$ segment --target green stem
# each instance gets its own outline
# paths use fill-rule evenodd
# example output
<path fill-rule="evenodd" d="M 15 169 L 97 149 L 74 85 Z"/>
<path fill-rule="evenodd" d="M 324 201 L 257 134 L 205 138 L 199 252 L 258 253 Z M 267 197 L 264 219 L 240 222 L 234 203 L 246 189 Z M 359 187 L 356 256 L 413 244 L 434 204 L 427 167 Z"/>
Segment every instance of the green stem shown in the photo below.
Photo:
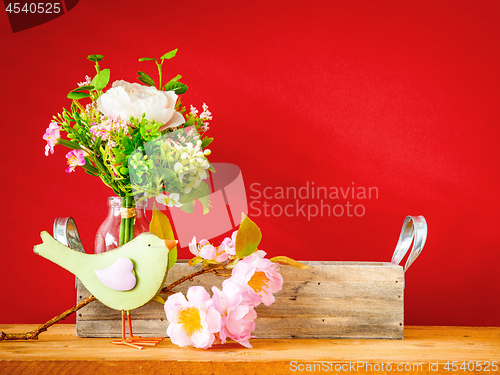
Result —
<path fill-rule="evenodd" d="M 124 244 L 125 234 L 125 220 L 126 219 L 122 218 L 120 224 L 119 241 L 119 246 L 121 246 Z"/>
<path fill-rule="evenodd" d="M 123 213 L 122 216 L 120 226 L 119 247 L 130 241 L 134 238 L 135 217 L 127 217 L 128 215 L 123 216 Z M 129 196 L 124 196 L 126 197 L 122 197 L 122 207 L 127 209 L 123 211 L 130 211 L 131 209 L 135 209 L 135 202 L 133 197 Z"/>
<path fill-rule="evenodd" d="M 156 62 L 158 68 L 159 74 L 159 85 L 158 90 L 162 90 L 162 69 L 163 59 L 161 63 Z"/>

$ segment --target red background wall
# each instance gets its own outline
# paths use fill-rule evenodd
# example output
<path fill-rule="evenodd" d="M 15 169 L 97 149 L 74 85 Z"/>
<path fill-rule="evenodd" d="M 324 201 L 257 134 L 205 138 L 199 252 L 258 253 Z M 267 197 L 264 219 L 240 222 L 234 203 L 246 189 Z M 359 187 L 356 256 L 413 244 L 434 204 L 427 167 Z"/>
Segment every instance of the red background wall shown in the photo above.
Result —
<path fill-rule="evenodd" d="M 289 1 L 132 1 L 108 2 L 82 0 L 73 10 L 51 22 L 13 34 L 5 12 L 0 15 L 2 50 L 2 98 L 0 105 L 2 122 L 2 179 L 0 323 L 40 323 L 75 304 L 74 276 L 31 252 L 42 230 L 51 230 L 55 216 L 74 216 L 87 251 L 91 250 L 95 231 L 106 214 L 105 199 L 111 192 L 100 181 L 79 170 L 71 175 L 65 174 L 65 150 L 59 146 L 53 156 L 45 157 L 42 136 L 52 116 L 71 103 L 65 98 L 68 91 L 94 71 L 87 54 L 104 54 L 103 66 L 111 68 L 112 79 L 135 80 L 137 70 L 155 71 L 136 60 L 141 57 L 159 55 L 178 47 L 178 56 L 167 64 L 167 75 L 181 74 L 190 88 L 183 102 L 200 107 L 205 100 L 214 115 L 209 134 L 214 137 L 212 161 L 235 163 L 241 168 L 247 188 L 256 183 L 263 187 L 301 187 L 308 183 L 328 187 L 377 187 L 378 198 L 364 200 L 365 215 L 358 217 L 268 217 L 249 211 L 264 233 L 261 247 L 271 255 L 287 255 L 300 259 L 390 261 L 405 216 L 423 214 L 428 222 L 429 234 L 425 250 L 406 275 L 406 324 L 499 326 L 498 227 L 500 84 L 500 3 L 496 1 Z M 267 204 L 285 204 L 274 197 Z"/>

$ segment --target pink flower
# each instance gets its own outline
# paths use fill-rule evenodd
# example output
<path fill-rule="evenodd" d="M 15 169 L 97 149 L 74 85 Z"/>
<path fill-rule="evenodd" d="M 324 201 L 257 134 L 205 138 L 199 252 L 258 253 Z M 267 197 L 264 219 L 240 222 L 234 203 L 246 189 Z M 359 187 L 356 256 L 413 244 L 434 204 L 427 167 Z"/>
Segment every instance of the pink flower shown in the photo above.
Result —
<path fill-rule="evenodd" d="M 49 152 L 49 150 L 52 155 L 54 152 L 54 146 L 56 145 L 57 141 L 60 137 L 60 129 L 59 125 L 55 122 L 51 122 L 46 130 L 45 134 L 43 135 L 43 139 L 47 141 L 47 145 L 45 147 L 45 155 L 48 156 Z"/>
<path fill-rule="evenodd" d="M 201 240 L 196 246 L 196 237 L 193 237 L 192 241 L 189 244 L 189 249 L 192 254 L 198 257 L 200 257 L 206 260 L 212 260 L 217 263 L 222 263 L 228 259 L 228 254 L 222 249 L 216 247 L 211 244 L 208 240 L 205 239 Z"/>
<path fill-rule="evenodd" d="M 208 106 L 204 103 L 203 104 L 203 112 L 199 115 L 200 119 L 207 121 L 213 120 L 212 119 L 212 113 L 208 110 Z"/>
<path fill-rule="evenodd" d="M 188 289 L 187 296 L 187 301 L 182 293 L 178 293 L 171 296 L 166 301 L 164 306 L 167 318 L 169 322 L 167 333 L 173 343 L 182 347 L 190 345 L 199 348 L 207 349 L 212 346 L 215 339 L 215 333 L 219 332 L 221 328 L 221 316 L 212 305 L 212 301 L 207 291 L 202 286 L 193 286 Z"/>
<path fill-rule="evenodd" d="M 267 306 L 271 305 L 275 299 L 273 294 L 281 290 L 283 282 L 283 278 L 279 271 L 279 264 L 271 262 L 263 257 L 267 254 L 263 251 L 259 250 L 240 261 L 233 269 L 232 276 L 223 282 L 223 287 L 229 283 L 233 283 L 239 286 L 244 294 L 251 302 L 255 307 L 262 302 Z"/>
<path fill-rule="evenodd" d="M 77 83 L 77 84 L 79 87 L 83 86 L 87 86 L 91 84 L 92 78 L 87 75 L 86 74 L 85 81 Z"/>
<path fill-rule="evenodd" d="M 219 247 L 219 249 L 221 249 L 225 251 L 228 255 L 236 255 L 235 252 L 235 246 L 237 231 L 233 231 L 231 238 L 228 237 L 224 238 L 224 239 Z"/>
<path fill-rule="evenodd" d="M 67 162 L 69 166 L 66 170 L 67 174 L 68 173 L 74 172 L 76 166 L 81 166 L 85 165 L 85 152 L 82 150 L 72 150 L 66 154 Z"/>
<path fill-rule="evenodd" d="M 219 336 L 222 344 L 226 343 L 227 337 L 248 348 L 252 347 L 248 340 L 253 337 L 251 334 L 255 327 L 254 319 L 258 316 L 253 306 L 245 303 L 241 290 L 238 286 L 232 283 L 226 283 L 221 292 L 216 286 L 212 287 L 213 295 L 212 299 L 214 308 L 222 315 L 222 324 Z"/>

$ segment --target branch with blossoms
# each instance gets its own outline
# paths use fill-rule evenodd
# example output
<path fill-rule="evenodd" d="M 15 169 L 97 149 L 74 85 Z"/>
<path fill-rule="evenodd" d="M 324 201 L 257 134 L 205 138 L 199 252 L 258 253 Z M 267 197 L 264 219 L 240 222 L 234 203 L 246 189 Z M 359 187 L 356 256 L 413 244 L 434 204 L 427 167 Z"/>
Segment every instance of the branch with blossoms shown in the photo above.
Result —
<path fill-rule="evenodd" d="M 187 276 L 170 285 L 175 286 L 199 274 L 210 272 L 229 277 L 223 282 L 222 289 L 212 286 L 212 297 L 202 286 L 193 286 L 188 289 L 186 296 L 181 293 L 170 295 L 163 305 L 169 325 L 167 333 L 173 343 L 181 347 L 190 346 L 206 349 L 215 344 L 223 344 L 231 340 L 249 348 L 257 314 L 255 308 L 262 303 L 267 306 L 275 302 L 274 294 L 282 290 L 283 278 L 280 272 L 280 264 L 289 265 L 302 269 L 310 267 L 290 258 L 282 256 L 266 259 L 266 252 L 258 249 L 262 236 L 259 227 L 245 215 L 239 228 L 231 237 L 226 237 L 219 246 L 215 246 L 205 239 L 197 243 L 195 236 L 189 245 L 189 250 L 195 256 L 187 263 L 192 266 L 202 263 L 202 269 L 191 276 Z M 162 293 L 171 292 L 171 287 L 163 288 Z"/>
<path fill-rule="evenodd" d="M 142 58 L 138 61 L 154 61 L 158 70 L 158 82 L 142 70 L 137 73 L 140 84 L 117 80 L 105 91 L 111 76 L 110 69 L 101 69 L 102 55 L 89 55 L 88 60 L 94 62 L 96 73 L 93 78 L 89 76 L 67 95 L 72 101 L 71 106 L 54 116 L 43 137 L 47 142 L 44 155 L 54 154 L 55 145 L 61 145 L 71 149 L 66 155 L 68 166 L 65 172 L 72 173 L 80 166 L 88 174 L 99 178 L 118 195 L 122 197 L 122 218 L 119 246 L 133 239 L 134 229 L 135 203 L 141 200 L 153 197 L 170 207 L 176 206 L 187 212 L 192 212 L 195 201 L 201 202 L 205 214 L 209 209 L 210 186 L 205 182 L 212 167 L 207 158 L 211 151 L 206 147 L 214 140 L 204 135 L 213 116 L 204 102 L 201 114 L 192 104 L 187 110 L 179 98 L 187 91 L 187 86 L 180 82 L 182 75 L 177 75 L 163 85 L 162 81 L 164 76 L 163 67 L 164 62 L 173 58 L 177 52 L 176 48 L 159 58 Z"/>

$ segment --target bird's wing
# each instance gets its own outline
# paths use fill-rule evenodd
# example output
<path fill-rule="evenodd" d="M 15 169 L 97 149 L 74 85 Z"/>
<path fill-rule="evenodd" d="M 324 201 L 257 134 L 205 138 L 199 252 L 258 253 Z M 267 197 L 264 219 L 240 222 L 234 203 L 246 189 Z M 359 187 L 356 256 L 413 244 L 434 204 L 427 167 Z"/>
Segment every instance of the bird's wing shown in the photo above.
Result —
<path fill-rule="evenodd" d="M 97 278 L 108 288 L 118 291 L 128 291 L 133 289 L 136 284 L 136 278 L 133 272 L 134 268 L 133 262 L 128 258 L 120 257 L 110 266 L 106 268 L 95 270 Z"/>

